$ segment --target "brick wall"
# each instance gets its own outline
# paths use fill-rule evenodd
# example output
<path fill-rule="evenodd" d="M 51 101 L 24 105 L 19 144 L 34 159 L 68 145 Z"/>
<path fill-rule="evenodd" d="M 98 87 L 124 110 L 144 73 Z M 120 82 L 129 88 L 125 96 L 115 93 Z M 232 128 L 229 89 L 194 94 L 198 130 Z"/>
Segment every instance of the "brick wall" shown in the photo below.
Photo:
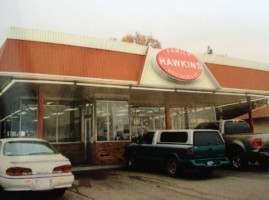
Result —
<path fill-rule="evenodd" d="M 65 156 L 71 160 L 69 161 L 73 164 L 77 164 L 82 163 L 85 161 L 85 148 L 84 143 L 80 142 L 82 143 L 75 143 L 57 144 L 53 144 L 53 145 L 59 152 Z"/>
<path fill-rule="evenodd" d="M 94 157 L 95 163 L 96 164 L 121 164 L 125 162 L 124 156 L 124 150 L 126 145 L 130 144 L 129 140 L 128 142 L 95 142 L 94 144 L 95 154 L 94 152 L 95 159 Z"/>

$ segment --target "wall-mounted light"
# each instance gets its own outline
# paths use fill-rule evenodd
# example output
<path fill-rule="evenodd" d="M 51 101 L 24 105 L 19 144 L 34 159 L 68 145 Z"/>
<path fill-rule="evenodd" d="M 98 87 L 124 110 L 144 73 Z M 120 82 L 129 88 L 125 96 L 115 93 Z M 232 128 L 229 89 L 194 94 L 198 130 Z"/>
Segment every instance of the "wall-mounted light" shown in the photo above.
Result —
<path fill-rule="evenodd" d="M 269 96 L 262 95 L 252 94 L 247 94 L 248 97 L 258 97 L 265 98 L 269 98 Z"/>
<path fill-rule="evenodd" d="M 240 93 L 236 93 L 224 92 L 216 92 L 213 94 L 221 95 L 225 95 L 238 96 L 246 96 L 246 94 L 242 93 L 244 94 Z"/>
<path fill-rule="evenodd" d="M 28 83 L 43 84 L 54 84 L 69 85 L 75 85 L 75 83 L 73 82 L 57 81 L 51 81 L 47 80 L 49 81 L 43 80 L 11 80 L 15 82 Z"/>
<path fill-rule="evenodd" d="M 140 90 L 155 91 L 159 91 L 170 92 L 174 92 L 177 90 L 173 89 L 159 88 L 155 88 L 143 87 L 139 87 L 133 86 L 135 87 L 131 87 L 131 89 Z"/>
<path fill-rule="evenodd" d="M 109 85 L 97 84 L 83 83 L 77 83 L 76 85 L 80 86 L 84 86 L 97 87 L 113 88 L 125 89 L 129 89 L 129 86 L 125 86 L 113 85 Z"/>
<path fill-rule="evenodd" d="M 188 93 L 192 93 L 205 94 L 213 94 L 213 91 L 204 91 L 190 90 L 177 90 L 177 92 Z"/>

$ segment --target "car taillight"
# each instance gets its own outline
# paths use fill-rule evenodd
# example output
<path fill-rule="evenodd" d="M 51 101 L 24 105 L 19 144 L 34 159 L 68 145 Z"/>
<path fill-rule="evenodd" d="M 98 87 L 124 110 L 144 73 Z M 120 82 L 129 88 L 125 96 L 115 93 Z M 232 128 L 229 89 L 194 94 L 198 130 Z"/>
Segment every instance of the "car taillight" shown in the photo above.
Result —
<path fill-rule="evenodd" d="M 12 168 L 8 168 L 6 171 L 6 174 L 10 176 L 21 176 L 28 175 L 32 175 L 32 170 L 28 168 L 18 167 L 10 167 Z"/>
<path fill-rule="evenodd" d="M 187 154 L 193 154 L 194 150 L 193 148 L 188 148 L 187 150 Z"/>
<path fill-rule="evenodd" d="M 258 139 L 254 139 L 253 142 L 253 146 L 257 147 L 258 146 L 262 146 L 262 139 L 260 138 L 256 138 Z"/>
<path fill-rule="evenodd" d="M 62 165 L 64 166 L 59 166 L 54 168 L 53 173 L 67 173 L 71 172 L 72 166 L 70 165 Z"/>

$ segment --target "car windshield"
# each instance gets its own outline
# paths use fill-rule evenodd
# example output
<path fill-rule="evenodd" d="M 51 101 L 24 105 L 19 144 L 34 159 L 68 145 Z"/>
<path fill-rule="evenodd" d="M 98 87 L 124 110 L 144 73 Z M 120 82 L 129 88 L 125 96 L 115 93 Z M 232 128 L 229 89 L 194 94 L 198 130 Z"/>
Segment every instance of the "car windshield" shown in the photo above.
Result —
<path fill-rule="evenodd" d="M 18 156 L 37 155 L 45 155 L 58 154 L 58 153 L 49 143 L 41 141 L 11 141 L 13 142 L 9 142 L 5 143 L 3 152 L 5 156 Z"/>
<path fill-rule="evenodd" d="M 201 146 L 218 145 L 223 145 L 224 143 L 224 142 L 221 137 L 219 133 L 220 132 L 214 131 L 195 131 L 194 134 L 194 146 Z"/>

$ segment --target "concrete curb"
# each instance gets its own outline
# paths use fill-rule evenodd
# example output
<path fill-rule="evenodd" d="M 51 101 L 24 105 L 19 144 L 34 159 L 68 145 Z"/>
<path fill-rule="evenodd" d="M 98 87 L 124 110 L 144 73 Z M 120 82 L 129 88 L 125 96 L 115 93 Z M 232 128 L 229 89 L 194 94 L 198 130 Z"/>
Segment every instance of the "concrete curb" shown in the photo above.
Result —
<path fill-rule="evenodd" d="M 74 166 L 72 168 L 72 172 L 77 172 L 88 171 L 95 170 L 110 169 L 114 169 L 123 168 L 126 166 L 124 165 L 96 165 L 96 166 L 94 165 L 92 166 L 76 166 L 78 167 Z"/>

